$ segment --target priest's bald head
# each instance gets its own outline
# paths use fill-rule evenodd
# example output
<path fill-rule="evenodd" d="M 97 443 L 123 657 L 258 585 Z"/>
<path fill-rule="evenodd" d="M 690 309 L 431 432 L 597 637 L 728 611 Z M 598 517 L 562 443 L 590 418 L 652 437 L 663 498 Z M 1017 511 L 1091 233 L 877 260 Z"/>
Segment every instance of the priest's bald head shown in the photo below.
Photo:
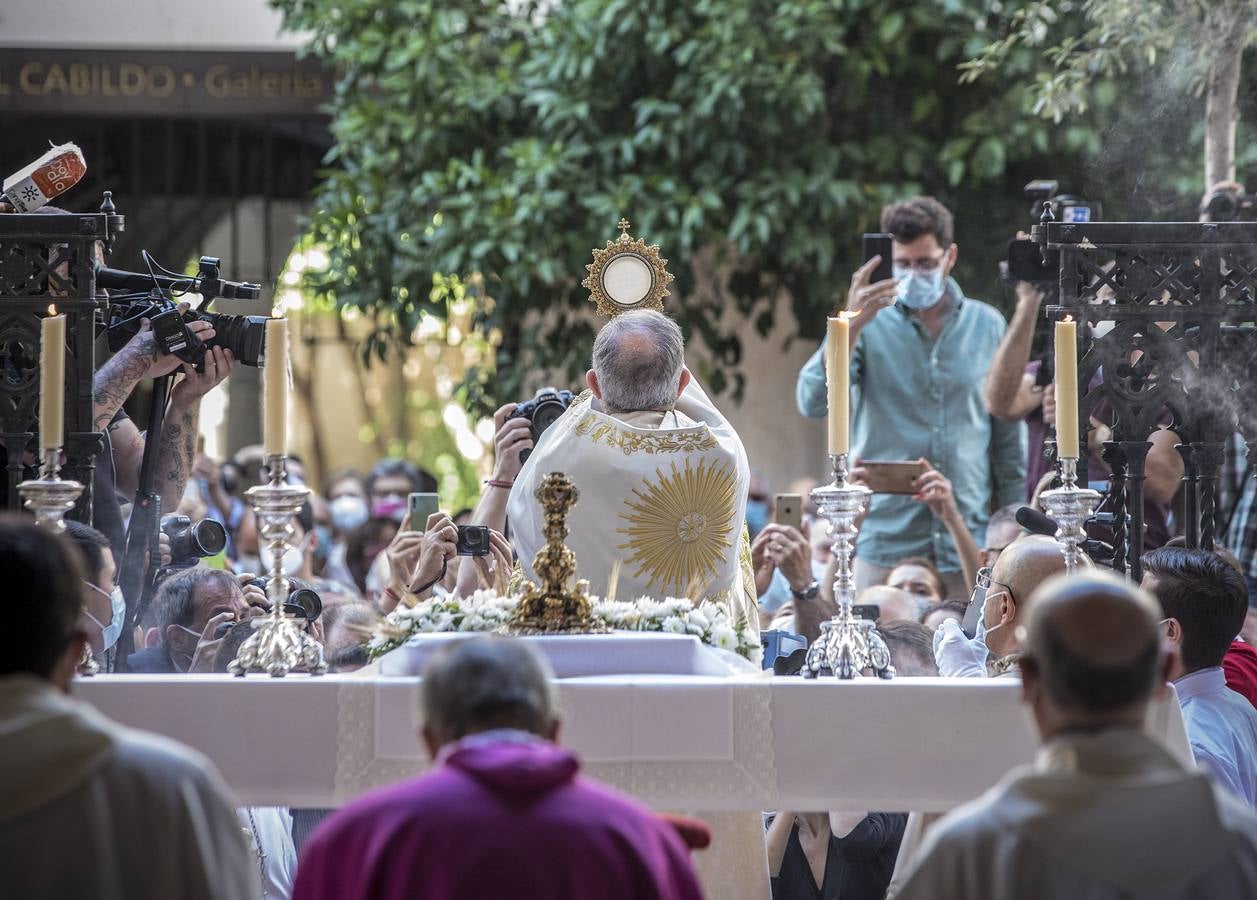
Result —
<path fill-rule="evenodd" d="M 671 409 L 690 380 L 690 373 L 684 362 L 684 343 L 682 333 L 676 322 L 659 312 L 648 310 L 635 310 L 615 316 L 602 327 L 594 343 L 591 368 L 586 375 L 587 385 L 609 414 Z"/>
<path fill-rule="evenodd" d="M 997 658 L 1019 652 L 1022 646 L 1017 627 L 1023 623 L 1030 608 L 1032 594 L 1044 581 L 1066 570 L 1064 558 L 1059 545 L 1054 539 L 1039 535 L 1026 535 L 1009 544 L 999 556 L 992 568 L 989 587 L 983 612 L 987 646 Z"/>
<path fill-rule="evenodd" d="M 1148 701 L 1166 680 L 1170 659 L 1161 642 L 1156 601 L 1144 590 L 1112 574 L 1090 571 L 1084 574 L 1053 578 L 1033 593 L 1024 628 L 1025 651 L 1019 663 L 1023 684 L 1023 699 L 1031 708 L 1044 740 L 1062 731 L 1141 726 Z"/>

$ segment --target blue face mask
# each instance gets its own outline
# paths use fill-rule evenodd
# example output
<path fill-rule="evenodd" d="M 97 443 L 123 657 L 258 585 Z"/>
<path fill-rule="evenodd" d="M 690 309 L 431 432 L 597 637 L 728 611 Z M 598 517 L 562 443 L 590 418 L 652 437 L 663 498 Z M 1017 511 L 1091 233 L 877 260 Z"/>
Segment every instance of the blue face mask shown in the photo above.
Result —
<path fill-rule="evenodd" d="M 768 524 L 769 514 L 769 507 L 767 502 L 762 500 L 747 500 L 745 517 L 751 537 L 753 538 Z"/>
<path fill-rule="evenodd" d="M 101 630 L 103 650 L 109 650 L 116 644 L 121 634 L 125 619 L 125 601 L 120 587 L 115 586 L 112 592 L 107 594 L 100 588 L 89 582 L 85 582 L 93 590 L 110 598 L 111 602 L 111 622 L 105 626 L 86 609 L 82 610 Z"/>
<path fill-rule="evenodd" d="M 942 266 L 930 272 L 924 273 L 914 269 L 903 269 L 896 267 L 893 272 L 898 282 L 896 299 L 906 307 L 915 311 L 927 309 L 937 304 L 943 295 L 944 285 L 944 274 Z"/>

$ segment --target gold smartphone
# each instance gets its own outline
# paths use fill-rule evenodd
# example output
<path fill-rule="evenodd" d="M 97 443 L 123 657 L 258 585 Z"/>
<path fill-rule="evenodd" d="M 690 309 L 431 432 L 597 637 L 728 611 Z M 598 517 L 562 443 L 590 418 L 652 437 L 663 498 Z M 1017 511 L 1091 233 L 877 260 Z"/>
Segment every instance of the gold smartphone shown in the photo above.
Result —
<path fill-rule="evenodd" d="M 775 499 L 775 507 L 774 520 L 776 524 L 789 526 L 800 531 L 802 527 L 802 494 L 776 494 Z"/>
<path fill-rule="evenodd" d="M 863 460 L 859 466 L 867 471 L 864 482 L 873 493 L 887 494 L 912 495 L 918 492 L 917 480 L 926 470 L 926 466 L 919 461 L 893 461 Z"/>

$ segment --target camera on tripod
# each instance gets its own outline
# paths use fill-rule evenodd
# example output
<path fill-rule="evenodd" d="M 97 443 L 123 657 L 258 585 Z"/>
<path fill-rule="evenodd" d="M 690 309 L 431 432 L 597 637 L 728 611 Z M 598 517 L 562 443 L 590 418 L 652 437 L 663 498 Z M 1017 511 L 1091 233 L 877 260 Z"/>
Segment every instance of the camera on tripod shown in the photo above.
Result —
<path fill-rule="evenodd" d="M 1031 201 L 1030 215 L 1033 224 L 1039 224 L 1045 203 L 1050 210 L 1053 221 L 1071 223 L 1086 223 L 1100 220 L 1103 216 L 1101 203 L 1088 200 L 1078 195 L 1058 193 L 1059 184 L 1056 180 L 1032 180 L 1023 189 L 1024 196 Z M 999 264 L 1001 277 L 1009 283 L 1028 282 L 1040 287 L 1055 284 L 1060 274 L 1055 261 L 1045 262 L 1039 245 L 1027 237 L 1009 241 L 1007 258 Z"/>
<path fill-rule="evenodd" d="M 266 317 L 233 315 L 202 311 L 212 299 L 257 299 L 261 286 L 252 283 L 227 281 L 221 278 L 221 262 L 219 258 L 205 256 L 200 259 L 198 275 L 194 276 L 132 272 L 101 267 L 97 271 L 97 284 L 107 289 L 148 293 L 111 300 L 107 330 L 109 350 L 116 353 L 139 331 L 142 319 L 149 319 L 158 348 L 202 370 L 206 351 L 214 346 L 230 350 L 240 363 L 257 367 L 264 361 L 264 340 Z M 199 293 L 203 299 L 200 306 L 181 315 L 173 296 L 187 292 Z M 216 335 L 208 341 L 201 340 L 186 326 L 197 319 L 211 323 Z M 145 260 L 151 263 L 146 251 Z"/>

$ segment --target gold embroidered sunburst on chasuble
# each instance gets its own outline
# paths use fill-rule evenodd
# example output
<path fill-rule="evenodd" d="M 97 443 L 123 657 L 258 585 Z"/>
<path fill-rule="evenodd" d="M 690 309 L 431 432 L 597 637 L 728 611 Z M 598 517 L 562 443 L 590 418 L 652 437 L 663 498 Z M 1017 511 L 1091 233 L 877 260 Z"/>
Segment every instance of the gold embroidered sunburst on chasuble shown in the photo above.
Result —
<path fill-rule="evenodd" d="M 625 564 L 634 568 L 634 577 L 646 576 L 661 595 L 694 588 L 695 597 L 706 594 L 705 586 L 715 578 L 721 562 L 733 547 L 734 517 L 737 508 L 736 493 L 737 477 L 731 465 L 701 459 L 695 467 L 687 458 L 682 469 L 674 461 L 668 470 L 657 468 L 653 479 L 648 477 L 624 501 L 624 508 L 618 516 L 627 524 L 616 531 L 626 539 L 617 546 L 625 555 Z"/>

